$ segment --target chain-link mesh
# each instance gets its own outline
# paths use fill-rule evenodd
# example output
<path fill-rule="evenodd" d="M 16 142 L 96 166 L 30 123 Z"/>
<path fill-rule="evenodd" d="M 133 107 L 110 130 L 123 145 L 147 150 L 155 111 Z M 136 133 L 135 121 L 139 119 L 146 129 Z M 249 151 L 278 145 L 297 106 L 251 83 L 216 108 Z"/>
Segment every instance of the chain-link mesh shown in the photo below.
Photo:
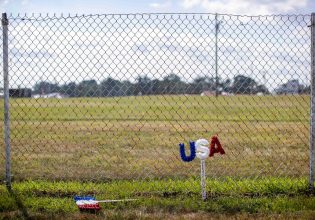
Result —
<path fill-rule="evenodd" d="M 218 135 L 227 154 L 206 159 L 206 172 L 208 178 L 225 181 L 226 177 L 237 186 L 239 178 L 258 179 L 268 177 L 282 177 L 300 181 L 306 180 L 308 174 L 309 148 L 310 38 L 310 15 L 253 16 L 242 16 L 202 14 L 107 14 L 101 15 L 67 16 L 9 16 L 9 60 L 12 166 L 13 182 L 31 180 L 100 182 L 124 179 L 133 180 L 169 180 L 186 179 L 199 176 L 199 160 L 186 164 L 180 159 L 178 144 L 183 141 L 187 146 L 189 141 Z M 165 190 L 171 189 L 174 183 L 170 181 Z M 3 165 L 0 169 L 4 174 Z"/>

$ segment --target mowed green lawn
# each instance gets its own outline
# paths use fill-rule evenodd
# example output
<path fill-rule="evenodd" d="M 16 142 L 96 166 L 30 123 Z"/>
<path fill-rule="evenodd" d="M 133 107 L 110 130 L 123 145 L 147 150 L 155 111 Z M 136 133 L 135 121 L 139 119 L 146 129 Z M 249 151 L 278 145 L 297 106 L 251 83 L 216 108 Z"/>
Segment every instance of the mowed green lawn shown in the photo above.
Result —
<path fill-rule="evenodd" d="M 305 211 L 307 216 L 314 216 L 313 197 L 306 196 L 309 158 L 309 96 L 240 96 L 216 97 L 182 96 L 153 96 L 98 98 L 40 99 L 11 99 L 11 132 L 13 188 L 20 193 L 26 207 L 34 211 L 50 211 L 56 213 L 64 213 L 77 211 L 70 197 L 76 194 L 92 194 L 101 199 L 134 197 L 143 199 L 138 203 L 103 206 L 107 209 L 114 210 L 112 218 L 133 217 L 140 218 L 142 213 L 154 213 L 174 210 L 183 214 L 197 211 L 225 213 L 246 212 L 251 213 Z M 199 184 L 200 162 L 196 159 L 190 163 L 183 163 L 179 156 L 178 143 L 201 138 L 209 138 L 217 134 L 226 152 L 225 156 L 216 155 L 206 161 L 206 170 L 208 179 L 207 190 L 210 194 L 210 201 L 200 204 Z M 4 156 L 2 155 L 0 171 L 4 179 Z M 3 202 L 1 210 L 15 210 L 14 205 L 5 206 Z M 3 117 L 3 103 L 0 103 L 0 116 Z M 168 218 L 167 216 L 157 214 L 157 217 Z M 4 155 L 4 146 L 2 140 L 2 152 Z M 87 183 L 83 188 L 82 181 Z M 196 215 L 202 217 L 204 213 Z"/>
<path fill-rule="evenodd" d="M 68 181 L 59 181 L 55 182 L 47 181 L 25 181 L 13 184 L 14 193 L 10 194 L 4 187 L 0 185 L 0 219 L 25 219 L 25 217 L 32 217 L 32 219 L 258 219 L 315 219 L 315 197 L 310 195 L 307 191 L 307 180 L 287 178 L 270 178 L 250 180 L 245 179 L 236 181 L 232 179 L 221 180 L 207 179 L 207 187 L 208 197 L 206 201 L 201 200 L 199 179 L 188 178 L 180 180 L 164 180 L 136 181 L 123 180 L 99 183 Z M 90 214 L 80 213 L 72 197 L 78 195 L 94 195 L 98 199 L 116 199 L 133 198 L 138 200 L 129 202 L 109 203 L 101 203 L 102 211 Z"/>
<path fill-rule="evenodd" d="M 95 180 L 161 178 L 194 176 L 199 174 L 198 160 L 188 163 L 183 163 L 179 158 L 178 143 L 201 138 L 210 138 L 214 133 L 218 135 L 226 151 L 226 155 L 213 157 L 207 161 L 207 172 L 209 176 L 217 177 L 224 176 L 248 177 L 263 176 L 304 176 L 308 174 L 309 140 L 309 96 L 242 96 L 216 97 L 183 96 L 148 96 L 104 98 L 35 99 L 11 99 L 10 105 L 11 109 L 12 170 L 15 180 L 34 178 L 73 180 Z M 1 109 L 0 116 L 3 117 L 3 104 L 0 103 Z M 3 165 L 0 172 L 3 173 Z M 5 158 L 1 157 L 2 163 Z"/>

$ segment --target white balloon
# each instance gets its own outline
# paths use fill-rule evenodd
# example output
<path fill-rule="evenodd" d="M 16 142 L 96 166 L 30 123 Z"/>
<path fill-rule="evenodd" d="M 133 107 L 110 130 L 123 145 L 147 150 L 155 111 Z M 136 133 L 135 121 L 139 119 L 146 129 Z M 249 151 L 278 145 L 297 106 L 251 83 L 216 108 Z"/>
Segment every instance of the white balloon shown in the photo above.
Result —
<path fill-rule="evenodd" d="M 198 139 L 195 143 L 196 151 L 196 155 L 199 159 L 204 160 L 209 157 L 210 152 L 209 147 L 210 144 L 209 144 L 208 140 L 204 139 Z"/>

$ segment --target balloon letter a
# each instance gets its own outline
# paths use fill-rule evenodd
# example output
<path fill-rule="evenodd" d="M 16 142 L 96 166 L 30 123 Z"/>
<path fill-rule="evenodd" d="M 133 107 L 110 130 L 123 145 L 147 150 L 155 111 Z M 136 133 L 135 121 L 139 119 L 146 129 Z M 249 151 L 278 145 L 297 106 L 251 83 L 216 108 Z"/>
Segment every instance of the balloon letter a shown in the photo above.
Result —
<path fill-rule="evenodd" d="M 213 155 L 216 153 L 225 154 L 225 152 L 222 146 L 221 145 L 217 136 L 213 136 L 211 141 L 210 148 L 210 153 L 209 157 L 215 156 Z M 214 146 L 217 145 L 217 147 Z"/>

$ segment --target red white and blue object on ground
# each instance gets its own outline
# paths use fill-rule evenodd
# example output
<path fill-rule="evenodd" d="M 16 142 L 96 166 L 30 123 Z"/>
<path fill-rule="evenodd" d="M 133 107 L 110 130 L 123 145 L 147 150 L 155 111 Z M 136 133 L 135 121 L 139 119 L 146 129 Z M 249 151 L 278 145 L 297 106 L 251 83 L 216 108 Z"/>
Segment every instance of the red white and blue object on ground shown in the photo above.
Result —
<path fill-rule="evenodd" d="M 75 196 L 74 199 L 80 211 L 99 211 L 101 208 L 98 201 L 94 198 L 96 197 L 88 196 Z"/>
<path fill-rule="evenodd" d="M 75 196 L 74 199 L 80 211 L 97 211 L 101 210 L 100 204 L 98 203 L 107 203 L 118 202 L 131 201 L 138 200 L 136 199 L 130 199 L 112 200 L 96 200 L 95 197 L 91 196 Z"/>

